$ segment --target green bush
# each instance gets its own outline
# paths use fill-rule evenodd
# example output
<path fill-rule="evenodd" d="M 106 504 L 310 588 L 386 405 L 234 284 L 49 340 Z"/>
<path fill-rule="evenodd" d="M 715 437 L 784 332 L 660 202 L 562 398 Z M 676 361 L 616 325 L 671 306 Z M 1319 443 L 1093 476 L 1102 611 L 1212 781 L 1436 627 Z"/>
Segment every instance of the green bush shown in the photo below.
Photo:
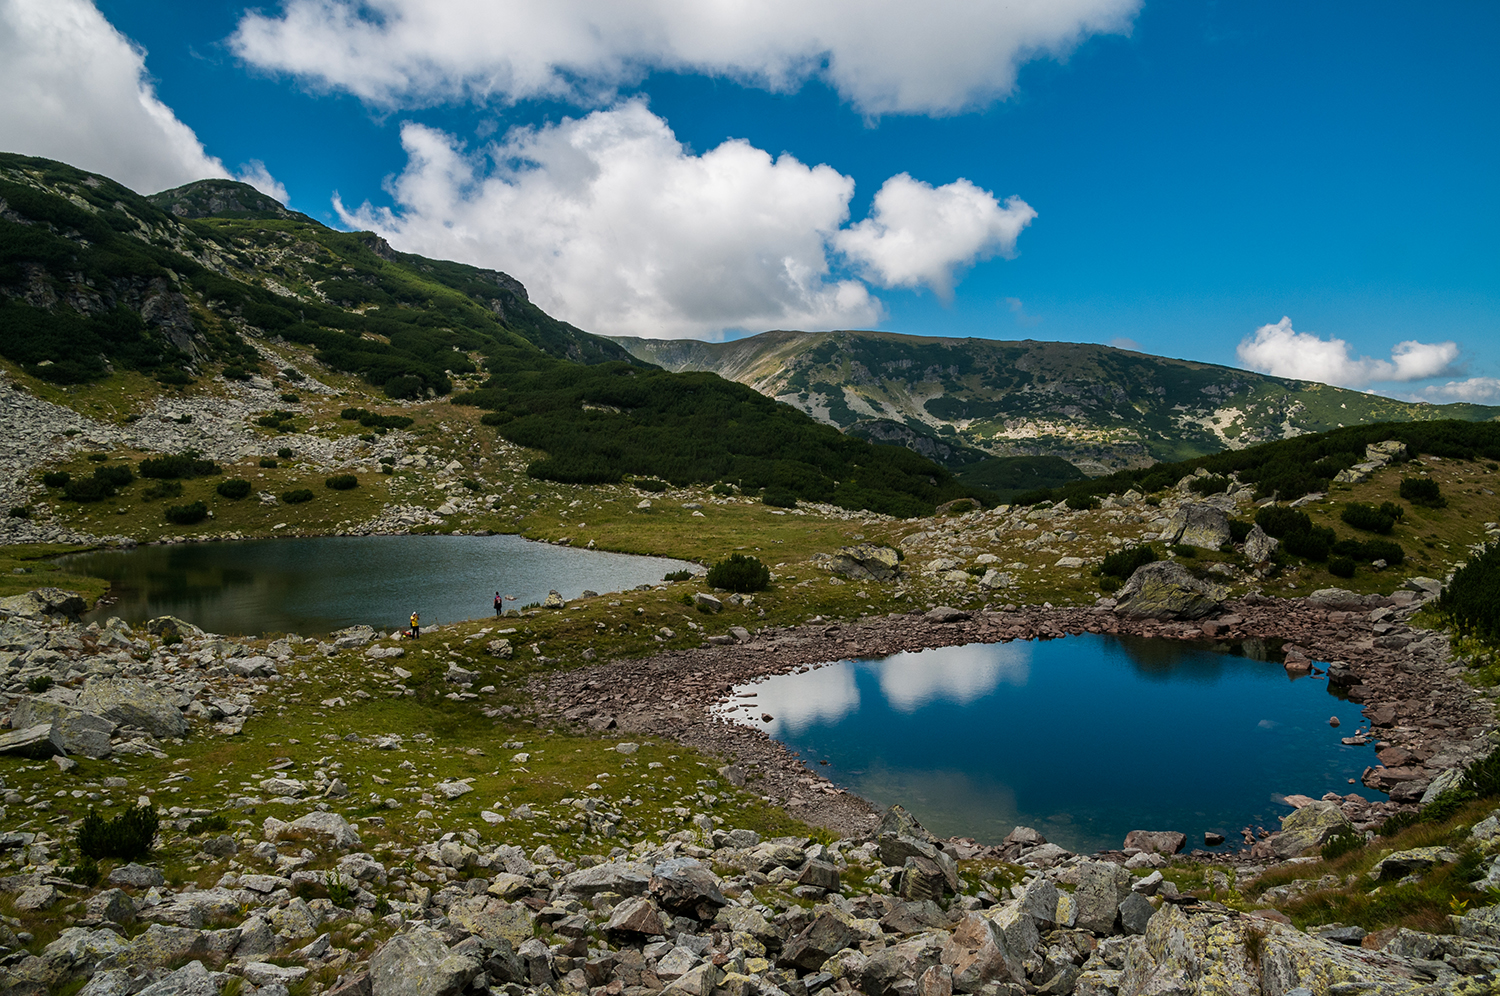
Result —
<path fill-rule="evenodd" d="M 1230 519 L 1228 524 L 1230 529 L 1232 542 L 1238 544 L 1244 543 L 1247 539 L 1250 532 L 1253 527 L 1253 523 L 1247 522 L 1237 519 Z"/>
<path fill-rule="evenodd" d="M 637 489 L 653 493 L 660 493 L 665 492 L 668 488 L 667 482 L 656 479 L 648 478 L 642 478 L 634 481 L 633 486 Z"/>
<path fill-rule="evenodd" d="M 1397 543 L 1387 540 L 1371 540 L 1363 541 L 1351 539 L 1343 539 L 1333 544 L 1331 548 L 1332 553 L 1349 558 L 1360 563 L 1371 563 L 1377 560 L 1384 560 L 1388 566 L 1398 566 L 1404 563 L 1405 556 L 1403 548 Z"/>
<path fill-rule="evenodd" d="M 1437 482 L 1429 478 L 1416 477 L 1418 478 L 1404 478 L 1401 482 L 1399 490 L 1400 497 L 1415 504 L 1431 508 L 1446 508 L 1447 502 Z"/>
<path fill-rule="evenodd" d="M 329 477 L 325 481 L 325 487 L 334 490 L 349 490 L 358 486 L 358 479 L 356 475 L 350 474 L 340 474 Z"/>
<path fill-rule="evenodd" d="M 687 570 L 680 570 L 665 574 L 663 580 L 666 582 L 677 582 L 690 580 L 694 576 L 692 572 Z"/>
<path fill-rule="evenodd" d="M 1389 534 L 1396 524 L 1397 516 L 1392 514 L 1390 509 L 1397 507 L 1388 502 L 1379 507 L 1372 504 L 1359 502 L 1345 503 L 1340 514 L 1341 520 L 1346 524 L 1360 530 L 1382 534 Z"/>
<path fill-rule="evenodd" d="M 1120 589 L 1123 585 L 1124 581 L 1118 577 L 1110 575 L 1104 575 L 1099 578 L 1098 586 L 1102 592 L 1111 593 Z"/>
<path fill-rule="evenodd" d="M 1363 847 L 1365 843 L 1364 835 L 1350 828 L 1346 828 L 1338 831 L 1324 842 L 1320 850 L 1320 857 L 1326 861 L 1331 861 Z"/>
<path fill-rule="evenodd" d="M 300 396 L 294 393 L 282 393 L 279 398 L 285 403 L 300 403 Z"/>
<path fill-rule="evenodd" d="M 1187 544 L 1177 543 L 1170 546 L 1170 551 L 1177 556 L 1190 559 L 1198 557 L 1200 551 L 1197 547 Z"/>
<path fill-rule="evenodd" d="M 482 485 L 477 480 L 470 478 L 462 478 L 460 482 L 461 486 L 470 491 L 475 492 L 482 490 Z"/>
<path fill-rule="evenodd" d="M 1308 515 L 1300 510 L 1279 506 L 1267 506 L 1256 511 L 1255 522 L 1269 535 L 1279 539 L 1295 533 L 1308 532 L 1312 527 L 1311 521 Z"/>
<path fill-rule="evenodd" d="M 222 832 L 229 829 L 229 820 L 227 816 L 221 813 L 195 820 L 187 827 L 187 832 L 192 835 L 197 835 L 208 832 Z"/>
<path fill-rule="evenodd" d="M 87 888 L 91 888 L 99 883 L 103 876 L 102 870 L 94 859 L 85 857 L 73 867 L 62 872 L 62 876 L 69 881 Z"/>
<path fill-rule="evenodd" d="M 49 675 L 37 675 L 27 679 L 25 686 L 27 690 L 35 694 L 39 694 L 46 691 L 52 687 L 54 683 L 54 679 Z"/>
<path fill-rule="evenodd" d="M 64 488 L 64 497 L 68 500 L 81 503 L 98 501 L 116 494 L 116 489 L 105 482 L 95 477 L 71 480 Z"/>
<path fill-rule="evenodd" d="M 49 488 L 61 488 L 67 485 L 71 479 L 70 473 L 63 471 L 57 471 L 42 474 L 42 481 L 45 486 Z"/>
<path fill-rule="evenodd" d="M 183 493 L 183 486 L 179 481 L 168 480 L 158 482 L 143 490 L 141 494 L 142 498 L 149 501 L 162 500 L 167 498 L 180 497 Z"/>
<path fill-rule="evenodd" d="M 739 593 L 748 593 L 764 590 L 770 586 L 770 569 L 757 558 L 739 553 L 733 553 L 711 567 L 705 579 L 709 586 Z"/>
<path fill-rule="evenodd" d="M 215 491 L 221 496 L 233 500 L 239 500 L 248 496 L 252 490 L 252 485 L 248 480 L 237 478 L 230 478 L 219 483 Z"/>
<path fill-rule="evenodd" d="M 304 488 L 291 490 L 284 492 L 281 496 L 281 500 L 287 504 L 298 504 L 310 501 L 315 497 L 312 491 Z"/>
<path fill-rule="evenodd" d="M 1220 494 L 1228 490 L 1232 483 L 1228 477 L 1211 474 L 1203 477 L 1194 477 L 1188 486 L 1191 491 L 1200 495 Z"/>
<path fill-rule="evenodd" d="M 152 805 L 144 807 L 132 806 L 114 818 L 106 820 L 91 807 L 75 835 L 79 851 L 89 859 L 114 858 L 130 861 L 145 857 L 152 851 L 160 820 Z"/>
<path fill-rule="evenodd" d="M 736 493 L 736 489 L 731 485 L 723 483 L 719 483 L 712 486 L 711 492 L 722 497 L 731 497 Z"/>
<path fill-rule="evenodd" d="M 1283 549 L 1289 554 L 1302 557 L 1312 561 L 1325 561 L 1336 541 L 1336 535 L 1332 529 L 1327 527 L 1314 527 L 1308 531 L 1291 533 L 1283 537 Z"/>
<path fill-rule="evenodd" d="M 223 375 L 227 380 L 244 381 L 248 381 L 253 377 L 251 373 L 242 367 L 237 365 L 227 366 L 223 369 Z"/>
<path fill-rule="evenodd" d="M 9 509 L 7 514 L 10 518 L 25 519 L 30 519 L 32 512 L 28 506 L 14 506 Z"/>
<path fill-rule="evenodd" d="M 398 415 L 383 415 L 360 408 L 352 407 L 344 409 L 341 413 L 341 418 L 345 420 L 356 421 L 361 425 L 367 427 L 376 427 L 384 429 L 404 429 L 414 424 L 414 418 Z"/>
<path fill-rule="evenodd" d="M 139 465 L 139 471 L 142 477 L 162 479 L 177 479 L 216 475 L 222 472 L 219 466 L 211 461 L 198 458 L 196 454 L 190 452 L 185 454 L 170 455 L 142 460 Z"/>
<path fill-rule="evenodd" d="M 92 475 L 94 479 L 99 480 L 113 487 L 123 487 L 133 482 L 135 478 L 129 467 L 125 463 L 107 466 L 102 466 L 95 469 Z"/>
<path fill-rule="evenodd" d="M 293 456 L 293 450 L 289 447 L 282 447 L 277 450 L 276 456 L 282 459 L 291 459 Z"/>
<path fill-rule="evenodd" d="M 1355 561 L 1349 557 L 1340 555 L 1341 556 L 1331 556 L 1328 561 L 1328 572 L 1337 577 L 1348 579 L 1354 576 L 1356 569 Z"/>
<path fill-rule="evenodd" d="M 1125 547 L 1106 556 L 1100 566 L 1101 574 L 1125 581 L 1140 567 L 1160 559 L 1156 549 L 1148 544 L 1140 546 Z"/>
<path fill-rule="evenodd" d="M 761 498 L 761 502 L 765 505 L 780 508 L 797 508 L 797 498 L 795 494 L 788 490 L 773 487 L 766 489 Z"/>
<path fill-rule="evenodd" d="M 187 505 L 179 505 L 169 506 L 164 513 L 168 522 L 180 525 L 189 525 L 197 523 L 206 518 L 208 514 L 208 509 L 205 503 L 200 500 Z"/>
<path fill-rule="evenodd" d="M 1099 508 L 1103 501 L 1096 495 L 1070 495 L 1066 500 L 1067 507 L 1073 510 L 1090 510 Z"/>
<path fill-rule="evenodd" d="M 1492 644 L 1500 644 L 1500 544 L 1491 544 L 1458 570 L 1443 590 L 1437 602 L 1437 610 L 1462 636 L 1478 638 Z"/>
<path fill-rule="evenodd" d="M 259 466 L 263 468 L 275 468 L 279 466 L 277 459 L 270 457 L 263 457 L 259 459 Z"/>

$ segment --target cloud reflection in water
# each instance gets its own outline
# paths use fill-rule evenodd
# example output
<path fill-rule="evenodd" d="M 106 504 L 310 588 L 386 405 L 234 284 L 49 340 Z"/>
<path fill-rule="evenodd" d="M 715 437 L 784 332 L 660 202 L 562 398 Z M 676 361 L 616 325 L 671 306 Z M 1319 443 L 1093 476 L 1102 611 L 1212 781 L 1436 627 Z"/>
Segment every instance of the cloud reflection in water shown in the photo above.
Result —
<path fill-rule="evenodd" d="M 947 700 L 959 705 L 966 705 L 990 693 L 1002 682 L 1015 687 L 1025 687 L 1030 677 L 1031 645 L 1028 641 L 1004 644 L 977 644 L 899 653 L 883 660 L 865 665 L 877 669 L 881 689 L 890 705 L 899 712 L 911 713 L 937 700 Z"/>

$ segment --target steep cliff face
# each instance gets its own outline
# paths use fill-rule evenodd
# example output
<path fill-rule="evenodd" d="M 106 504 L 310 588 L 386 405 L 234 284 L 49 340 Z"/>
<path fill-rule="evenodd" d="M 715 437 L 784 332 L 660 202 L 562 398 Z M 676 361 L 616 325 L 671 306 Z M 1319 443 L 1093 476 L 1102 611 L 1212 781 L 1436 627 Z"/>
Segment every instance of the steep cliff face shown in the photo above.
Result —
<path fill-rule="evenodd" d="M 1500 408 L 1469 405 L 1432 406 L 1407 403 L 1314 383 L 1286 380 L 1230 368 L 1087 344 L 920 337 L 861 331 L 814 333 L 775 331 L 728 343 L 614 339 L 638 357 L 674 370 L 711 370 L 792 405 L 825 422 L 847 430 L 875 419 L 905 424 L 922 433 L 951 433 L 953 442 L 998 455 L 1061 455 L 1091 472 L 1181 458 L 1349 425 L 1380 421 L 1443 418 L 1485 420 L 1500 417 Z"/>

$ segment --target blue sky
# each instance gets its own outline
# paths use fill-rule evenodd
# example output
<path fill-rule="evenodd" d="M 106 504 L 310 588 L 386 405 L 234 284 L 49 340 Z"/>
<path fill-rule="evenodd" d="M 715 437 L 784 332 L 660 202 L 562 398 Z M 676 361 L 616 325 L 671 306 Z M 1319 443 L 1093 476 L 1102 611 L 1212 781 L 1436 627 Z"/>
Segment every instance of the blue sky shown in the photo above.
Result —
<path fill-rule="evenodd" d="M 330 225 L 378 228 L 399 248 L 499 267 L 522 279 L 545 308 L 593 332 L 714 338 L 771 328 L 875 327 L 914 334 L 1093 341 L 1431 400 L 1500 403 L 1500 114 L 1500 4 L 1188 3 L 1175 0 L 1055 0 L 1013 3 L 771 0 L 755 4 L 566 0 L 538 3 L 300 0 L 255 8 L 219 2 L 0 0 L 0 83 L 23 73 L 39 96 L 0 110 L 0 148 L 66 159 L 147 190 L 208 174 L 245 176 Z"/>

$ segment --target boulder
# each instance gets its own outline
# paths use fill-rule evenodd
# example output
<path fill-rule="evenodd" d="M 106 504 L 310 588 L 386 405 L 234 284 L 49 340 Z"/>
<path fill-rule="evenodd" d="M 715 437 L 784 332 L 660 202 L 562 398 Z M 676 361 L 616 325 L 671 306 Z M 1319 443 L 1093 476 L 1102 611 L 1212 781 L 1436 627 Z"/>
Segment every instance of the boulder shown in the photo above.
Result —
<path fill-rule="evenodd" d="M 588 897 L 607 892 L 612 892 L 627 896 L 635 896 L 646 892 L 650 884 L 651 870 L 649 866 L 635 862 L 609 862 L 573 872 L 562 878 L 562 892 Z"/>
<path fill-rule="evenodd" d="M 901 557 L 898 551 L 891 547 L 872 544 L 859 544 L 854 546 L 842 547 L 829 565 L 829 571 L 859 580 L 884 581 L 893 579 L 898 576 Z"/>
<path fill-rule="evenodd" d="M 891 806 L 889 810 L 883 814 L 876 832 L 877 838 L 886 834 L 911 837 L 929 842 L 935 841 L 934 836 L 921 825 L 912 814 L 898 803 Z"/>
<path fill-rule="evenodd" d="M 74 620 L 88 608 L 79 593 L 48 587 L 0 599 L 0 618 L 13 616 L 28 619 L 39 619 L 49 616 L 58 616 Z"/>
<path fill-rule="evenodd" d="M 857 943 L 862 935 L 850 915 L 838 909 L 825 906 L 819 908 L 822 912 L 802 931 L 784 946 L 778 964 L 813 971 L 841 950 Z"/>
<path fill-rule="evenodd" d="M 909 939 L 873 953 L 861 968 L 858 977 L 858 992 L 879 996 L 908 993 L 910 984 L 932 972 L 939 972 L 939 978 L 948 980 L 947 993 L 952 994 L 951 969 L 940 964 L 940 958 L 945 945 L 941 935 L 928 934 Z"/>
<path fill-rule="evenodd" d="M 1133 830 L 1126 835 L 1122 848 L 1127 850 L 1134 849 L 1164 855 L 1171 855 L 1179 853 L 1185 845 L 1186 837 L 1183 833 L 1168 831 L 1154 831 Z"/>
<path fill-rule="evenodd" d="M 924 614 L 924 618 L 929 622 L 940 623 L 954 623 L 968 620 L 971 613 L 949 606 L 937 606 Z"/>
<path fill-rule="evenodd" d="M 694 607 L 703 612 L 710 614 L 718 613 L 723 610 L 723 602 L 717 597 L 707 593 L 699 592 L 693 595 Z"/>
<path fill-rule="evenodd" d="M 458 996 L 479 973 L 482 967 L 477 958 L 464 956 L 450 951 L 440 934 L 423 926 L 411 931 L 395 936 L 375 952 L 370 961 L 371 996 Z"/>
<path fill-rule="evenodd" d="M 712 921 L 720 908 L 729 903 L 719 888 L 719 878 L 694 858 L 671 858 L 659 864 L 653 869 L 648 887 L 662 908 L 675 915 L 686 915 L 702 921 Z"/>
<path fill-rule="evenodd" d="M 1399 879 L 1412 874 L 1422 874 L 1440 865 L 1453 863 L 1459 859 L 1460 855 L 1450 848 L 1439 846 L 1429 846 L 1397 851 L 1383 858 L 1374 865 L 1369 873 L 1372 877 L 1387 879 Z"/>
<path fill-rule="evenodd" d="M 1114 934 L 1120 905 L 1131 893 L 1132 875 L 1121 866 L 1108 862 L 1085 860 L 1078 868 L 1079 882 L 1072 896 L 1077 907 L 1076 926 L 1098 935 Z"/>
<path fill-rule="evenodd" d="M 1358 611 L 1369 608 L 1365 596 L 1345 589 L 1335 588 L 1318 589 L 1306 597 L 1305 604 L 1333 611 Z"/>
<path fill-rule="evenodd" d="M 1270 839 L 1273 852 L 1279 860 L 1284 860 L 1298 856 L 1310 848 L 1319 847 L 1339 831 L 1353 828 L 1336 803 L 1319 800 L 1303 806 L 1282 819 L 1282 830 Z"/>
<path fill-rule="evenodd" d="M 541 604 L 543 608 L 558 609 L 565 608 L 567 603 L 557 590 L 551 590 L 543 600 Z"/>
<path fill-rule="evenodd" d="M 514 649 L 510 640 L 502 638 L 489 641 L 486 645 L 486 649 L 490 656 L 501 659 L 511 659 L 514 653 Z"/>
<path fill-rule="evenodd" d="M 141 989 L 137 996 L 218 996 L 228 977 L 218 973 L 210 973 L 202 962 L 195 960 L 171 973 L 161 980 Z"/>
<path fill-rule="evenodd" d="M 76 705 L 81 710 L 99 715 L 117 724 L 140 727 L 157 738 L 184 737 L 189 731 L 187 722 L 176 706 L 160 692 L 138 679 L 119 677 L 97 677 L 90 679 L 79 696 Z"/>
<path fill-rule="evenodd" d="M 368 625 L 361 624 L 334 631 L 331 635 L 334 648 L 341 650 L 357 649 L 371 643 L 376 637 L 374 629 Z"/>
<path fill-rule="evenodd" d="M 149 634 L 161 637 L 172 635 L 182 637 L 189 636 L 200 637 L 205 635 L 204 631 L 195 625 L 172 615 L 165 615 L 148 620 L 141 627 Z"/>
<path fill-rule="evenodd" d="M 946 941 L 940 957 L 941 963 L 951 969 L 953 990 L 964 993 L 975 993 L 993 983 L 1025 983 L 1023 962 L 1030 950 L 1015 950 L 998 924 L 980 913 L 971 911 L 962 921 Z"/>
<path fill-rule="evenodd" d="M 622 902 L 614 908 L 605 927 L 607 933 L 618 935 L 653 936 L 666 934 L 670 931 L 672 922 L 670 917 L 666 916 L 652 899 L 640 895 Z"/>
<path fill-rule="evenodd" d="M 1138 568 L 1118 593 L 1114 613 L 1132 619 L 1188 620 L 1204 618 L 1218 612 L 1227 593 L 1223 588 L 1198 580 L 1187 569 L 1172 561 L 1157 561 Z"/>
<path fill-rule="evenodd" d="M 305 815 L 293 821 L 281 831 L 281 835 L 294 837 L 307 836 L 315 836 L 322 837 L 340 849 L 352 849 L 361 846 L 362 842 L 359 835 L 342 815 L 332 812 L 316 811 Z"/>
<path fill-rule="evenodd" d="M 1250 564 L 1257 565 L 1269 562 L 1280 544 L 1280 541 L 1266 533 L 1257 523 L 1251 529 L 1243 545 L 1243 555 Z"/>
<path fill-rule="evenodd" d="M 1163 542 L 1178 543 L 1211 550 L 1215 550 L 1232 539 L 1226 511 L 1214 505 L 1202 503 L 1190 503 L 1179 508 L 1159 537 Z"/>
<path fill-rule="evenodd" d="M 48 722 L 21 729 L 0 733 L 0 755 L 23 757 L 31 759 L 44 760 L 49 757 L 66 755 L 59 736 L 56 732 L 54 725 Z"/>

